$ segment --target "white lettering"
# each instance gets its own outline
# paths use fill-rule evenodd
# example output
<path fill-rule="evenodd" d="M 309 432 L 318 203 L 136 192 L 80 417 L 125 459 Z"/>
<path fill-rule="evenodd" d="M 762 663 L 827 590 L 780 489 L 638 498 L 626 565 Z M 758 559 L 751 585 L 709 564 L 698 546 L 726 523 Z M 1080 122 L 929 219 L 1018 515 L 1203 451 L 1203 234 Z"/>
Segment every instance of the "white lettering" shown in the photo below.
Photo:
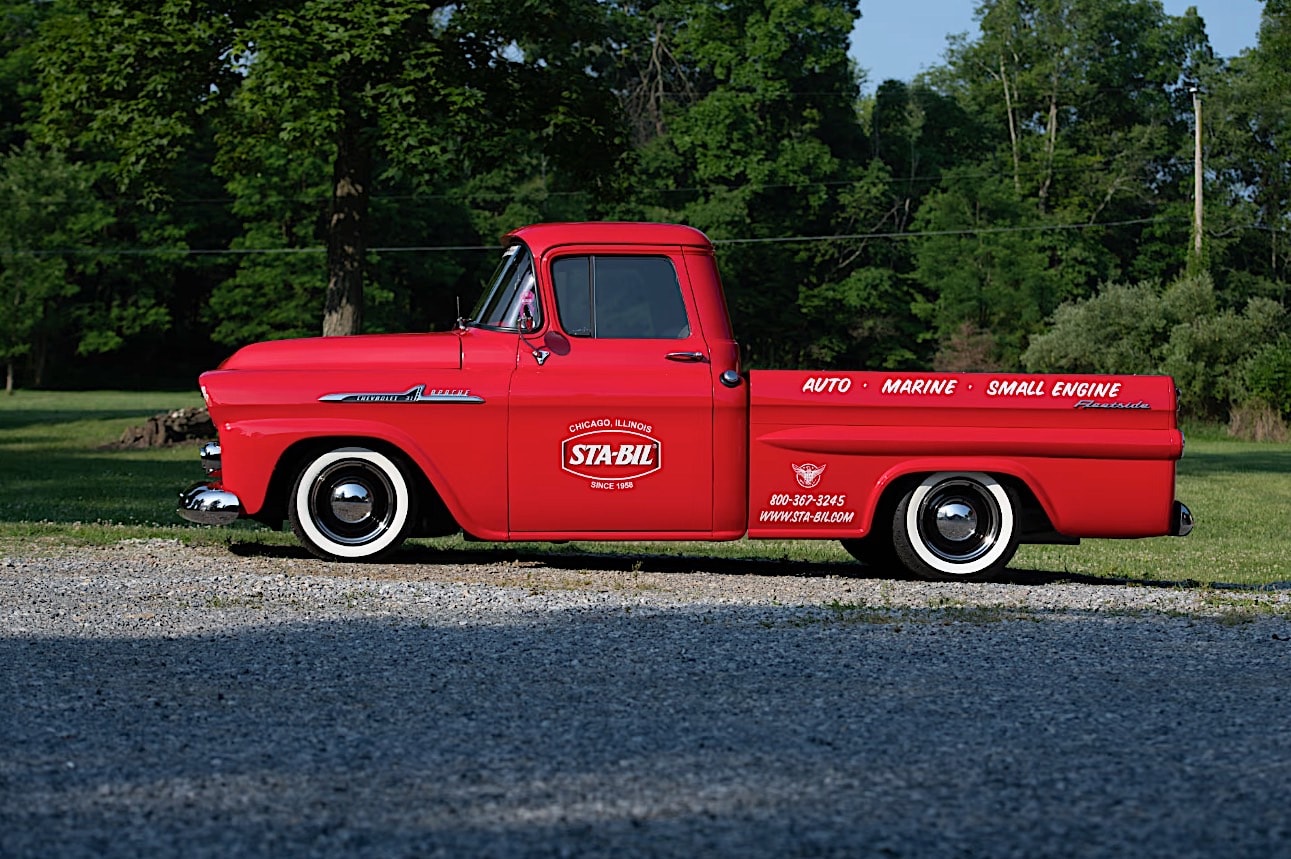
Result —
<path fill-rule="evenodd" d="M 604 428 L 610 427 L 611 423 L 609 419 L 598 419 L 578 422 L 570 425 L 568 430 L 572 433 L 577 433 L 587 429 Z"/>
<path fill-rule="evenodd" d="M 805 393 L 845 393 L 849 391 L 852 385 L 852 379 L 845 377 L 809 377 L 804 381 L 801 391 Z"/>
<path fill-rule="evenodd" d="M 900 394 L 950 396 L 955 394 L 959 380 L 955 378 L 907 378 L 903 379 L 889 378 L 883 382 L 881 392 L 885 394 Z"/>
<path fill-rule="evenodd" d="M 652 431 L 651 425 L 636 420 L 622 419 L 614 419 L 614 426 L 616 427 L 639 431 L 649 435 Z"/>
<path fill-rule="evenodd" d="M 986 391 L 986 396 L 1013 396 L 1022 397 L 1043 396 L 1045 392 L 1045 384 L 1043 380 L 1003 380 L 993 379 L 988 384 Z"/>
<path fill-rule="evenodd" d="M 1052 396 L 1113 399 L 1119 396 L 1122 385 L 1120 382 L 1057 382 L 1054 386 Z"/>
<path fill-rule="evenodd" d="M 634 419 L 616 418 L 612 420 L 608 418 L 600 418 L 580 421 L 570 424 L 568 428 L 569 432 L 575 434 L 591 430 L 614 428 L 620 428 L 635 431 L 646 434 L 651 434 L 653 429 L 650 424 Z M 469 394 L 469 389 L 461 391 L 453 393 Z"/>
<path fill-rule="evenodd" d="M 653 445 L 643 444 L 624 444 L 619 447 L 614 459 L 614 464 L 619 466 L 628 465 L 653 465 Z"/>

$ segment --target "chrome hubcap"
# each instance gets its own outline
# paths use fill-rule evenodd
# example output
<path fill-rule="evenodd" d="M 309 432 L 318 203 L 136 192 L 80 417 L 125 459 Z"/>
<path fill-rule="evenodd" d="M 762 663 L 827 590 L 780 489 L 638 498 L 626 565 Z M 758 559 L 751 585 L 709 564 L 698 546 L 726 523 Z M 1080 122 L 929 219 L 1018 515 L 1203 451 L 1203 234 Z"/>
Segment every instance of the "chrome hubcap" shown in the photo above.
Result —
<path fill-rule="evenodd" d="M 342 522 L 349 524 L 357 524 L 370 517 L 374 506 L 369 488 L 359 483 L 347 482 L 333 487 L 331 499 L 331 507 L 333 515 Z"/>
<path fill-rule="evenodd" d="M 963 479 L 952 479 L 938 484 L 921 503 L 917 514 L 919 531 L 923 543 L 933 554 L 953 564 L 969 564 L 989 552 L 1000 538 L 1002 525 L 1001 510 L 986 489 L 975 482 Z"/>
<path fill-rule="evenodd" d="M 958 501 L 950 501 L 939 506 L 936 511 L 936 528 L 944 539 L 955 542 L 962 542 L 972 538 L 977 532 L 978 517 L 974 509 L 968 504 Z"/>
<path fill-rule="evenodd" d="M 364 545 L 380 538 L 384 535 L 397 515 L 394 486 L 383 472 L 366 461 L 354 459 L 337 461 L 322 471 L 313 481 L 309 502 L 313 522 L 327 539 L 348 546 Z"/>

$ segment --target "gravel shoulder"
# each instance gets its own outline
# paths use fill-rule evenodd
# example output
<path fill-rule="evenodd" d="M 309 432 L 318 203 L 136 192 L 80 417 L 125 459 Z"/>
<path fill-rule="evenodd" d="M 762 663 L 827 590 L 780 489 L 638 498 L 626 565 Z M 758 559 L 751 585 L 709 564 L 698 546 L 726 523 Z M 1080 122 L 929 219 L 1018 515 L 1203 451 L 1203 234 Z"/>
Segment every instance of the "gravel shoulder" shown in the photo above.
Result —
<path fill-rule="evenodd" d="M 1285 813 L 1291 781 L 1291 592 L 1138 587 L 1020 574 L 1003 584 L 945 584 L 837 575 L 834 569 L 705 560 L 701 571 L 673 559 L 429 562 L 413 551 L 386 565 L 325 564 L 290 551 L 241 554 L 165 541 L 0 557 L 0 856 L 1036 856 L 1269 856 L 1291 852 L 1291 820 Z"/>

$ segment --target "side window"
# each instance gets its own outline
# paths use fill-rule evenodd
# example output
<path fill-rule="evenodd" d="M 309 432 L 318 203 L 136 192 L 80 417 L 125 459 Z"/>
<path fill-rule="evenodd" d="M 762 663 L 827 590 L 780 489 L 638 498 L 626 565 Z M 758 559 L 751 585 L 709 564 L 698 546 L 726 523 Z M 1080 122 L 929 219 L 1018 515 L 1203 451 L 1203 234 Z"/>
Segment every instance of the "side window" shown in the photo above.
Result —
<path fill-rule="evenodd" d="M 562 326 L 569 335 L 577 337 L 588 337 L 593 335 L 591 293 L 592 283 L 592 257 L 570 257 L 556 260 L 551 266 L 559 318 Z"/>
<path fill-rule="evenodd" d="M 677 276 L 671 261 L 665 257 L 592 256 L 563 258 L 554 262 L 552 268 L 559 316 L 563 327 L 570 336 L 625 339 L 684 339 L 691 333 Z"/>

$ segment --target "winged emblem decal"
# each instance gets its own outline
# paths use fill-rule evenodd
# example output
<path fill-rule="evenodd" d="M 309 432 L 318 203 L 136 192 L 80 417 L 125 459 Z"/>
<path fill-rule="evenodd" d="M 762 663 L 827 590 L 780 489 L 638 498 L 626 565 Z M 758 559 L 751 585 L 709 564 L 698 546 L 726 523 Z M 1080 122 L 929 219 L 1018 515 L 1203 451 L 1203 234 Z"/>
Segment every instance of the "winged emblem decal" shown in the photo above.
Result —
<path fill-rule="evenodd" d="M 827 466 L 808 463 L 801 464 L 791 464 L 794 471 L 798 484 L 804 488 L 812 488 L 816 486 Z"/>

